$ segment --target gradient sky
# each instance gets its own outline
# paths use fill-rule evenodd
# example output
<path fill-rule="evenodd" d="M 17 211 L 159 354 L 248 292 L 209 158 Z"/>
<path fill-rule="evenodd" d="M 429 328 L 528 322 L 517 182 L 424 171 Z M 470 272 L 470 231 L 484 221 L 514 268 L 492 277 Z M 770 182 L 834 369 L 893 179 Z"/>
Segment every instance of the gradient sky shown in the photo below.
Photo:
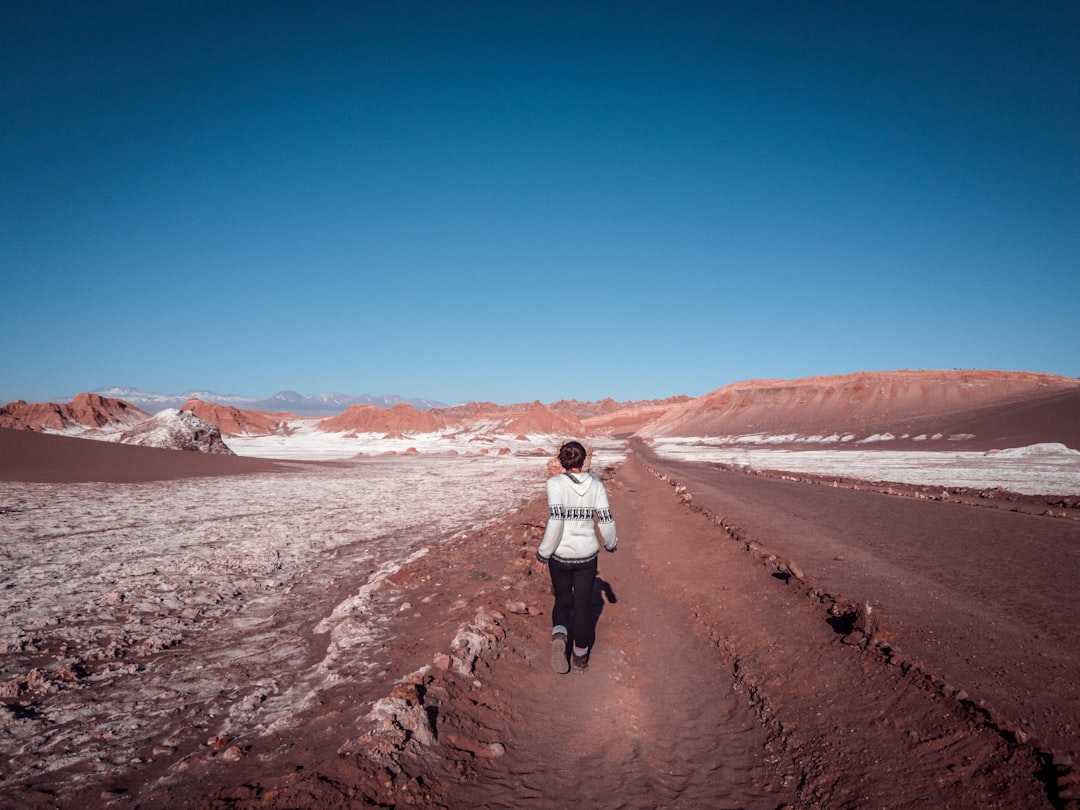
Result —
<path fill-rule="evenodd" d="M 323 2 L 2 2 L 0 16 L 0 401 L 58 399 L 114 384 L 173 394 L 195 389 L 264 397 L 282 389 L 503 402 L 700 395 L 734 381 L 907 368 L 987 368 L 1080 376 L 1080 2 L 631 2 L 617 3 Z"/>

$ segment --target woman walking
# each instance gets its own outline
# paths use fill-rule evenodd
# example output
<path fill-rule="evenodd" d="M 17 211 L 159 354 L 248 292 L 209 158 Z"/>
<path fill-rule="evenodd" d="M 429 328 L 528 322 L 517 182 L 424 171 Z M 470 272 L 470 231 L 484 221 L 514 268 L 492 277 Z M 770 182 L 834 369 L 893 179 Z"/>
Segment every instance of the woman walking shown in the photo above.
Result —
<path fill-rule="evenodd" d="M 571 668 L 579 672 L 586 669 L 595 631 L 591 608 L 593 584 L 598 568 L 599 542 L 596 534 L 598 528 L 605 550 L 614 553 L 617 543 L 616 530 L 605 489 L 601 481 L 588 472 L 582 472 L 587 453 L 583 445 L 576 441 L 569 441 L 560 448 L 558 456 L 563 472 L 548 479 L 547 492 L 549 515 L 544 536 L 536 553 L 538 570 L 549 569 L 554 595 L 554 608 L 552 614 L 552 668 L 561 675 Z M 566 653 L 572 630 L 572 664 Z"/>

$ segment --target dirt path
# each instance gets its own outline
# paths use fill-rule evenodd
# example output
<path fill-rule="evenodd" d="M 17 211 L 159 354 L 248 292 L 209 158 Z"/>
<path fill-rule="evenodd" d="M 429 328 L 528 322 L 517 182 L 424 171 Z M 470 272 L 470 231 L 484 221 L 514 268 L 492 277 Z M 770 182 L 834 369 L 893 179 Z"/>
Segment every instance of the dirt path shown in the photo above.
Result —
<path fill-rule="evenodd" d="M 450 807 L 775 807 L 794 795 L 780 786 L 791 769 L 779 767 L 780 758 L 767 753 L 767 735 L 743 698 L 736 693 L 711 640 L 680 599 L 670 571 L 659 570 L 643 548 L 649 537 L 661 538 L 680 531 L 680 521 L 701 522 L 673 503 L 669 513 L 636 507 L 636 487 L 658 485 L 638 475 L 609 484 L 619 514 L 620 550 L 602 556 L 596 603 L 598 634 L 587 672 L 558 676 L 549 669 L 550 599 L 545 588 L 533 587 L 545 615 L 521 624 L 513 655 L 497 660 L 492 667 L 492 681 L 513 686 L 503 697 L 514 707 L 515 721 L 506 740 L 507 756 L 480 770 L 477 781 L 468 781 L 447 792 Z"/>
<path fill-rule="evenodd" d="M 847 807 L 939 806 L 944 807 L 1049 807 L 1046 789 L 1036 776 L 1042 765 L 1034 751 L 1013 745 L 948 691 L 943 692 L 921 672 L 890 664 L 878 656 L 842 642 L 847 623 L 825 611 L 830 602 L 798 580 L 780 572 L 774 560 L 748 552 L 704 514 L 686 509 L 683 495 L 669 485 L 667 494 L 657 491 L 658 481 L 634 460 L 621 471 L 625 483 L 638 486 L 637 504 L 627 503 L 631 511 L 659 524 L 661 531 L 642 542 L 641 553 L 667 593 L 677 594 L 698 623 L 717 643 L 718 657 L 739 691 L 756 709 L 774 748 L 795 763 L 798 806 Z M 766 513 L 786 505 L 771 501 Z M 867 526 L 875 520 L 864 514 Z"/>
<path fill-rule="evenodd" d="M 516 712 L 505 743 L 508 755 L 478 769 L 478 777 L 447 790 L 447 806 L 570 806 L 577 801 L 596 807 L 1052 807 L 1041 773 L 1044 764 L 1032 747 L 1012 744 L 953 694 L 941 690 L 919 673 L 890 664 L 841 640 L 822 604 L 797 581 L 777 575 L 775 565 L 763 565 L 702 514 L 688 509 L 676 491 L 633 459 L 622 467 L 610 488 L 623 546 L 616 554 L 601 559 L 601 574 L 618 600 L 603 607 L 592 666 L 584 675 L 557 676 L 547 671 L 546 621 L 533 621 L 522 627 L 516 653 L 493 663 L 492 681 L 514 686 L 504 697 Z"/>
<path fill-rule="evenodd" d="M 214 792 L 199 804 L 206 808 L 486 807 L 715 808 L 1071 808 L 1075 772 L 1062 760 L 1058 771 L 1043 750 L 1004 731 L 970 699 L 918 668 L 896 661 L 852 626 L 852 617 L 819 590 L 779 569 L 777 559 L 737 541 L 709 515 L 688 505 L 685 495 L 633 456 L 607 481 L 620 536 L 619 551 L 601 558 L 596 647 L 587 673 L 558 675 L 550 670 L 550 598 L 547 581 L 528 572 L 545 516 L 542 501 L 403 570 L 395 583 L 412 604 L 426 603 L 429 617 L 453 602 L 447 617 L 476 616 L 429 665 L 402 679 L 368 717 L 343 694 L 327 701 L 326 716 L 358 717 L 359 737 L 323 741 L 323 756 L 290 765 L 288 756 L 272 756 L 259 765 L 257 748 L 243 765 L 244 784 Z M 427 633 L 431 638 L 431 620 L 417 620 Z"/>

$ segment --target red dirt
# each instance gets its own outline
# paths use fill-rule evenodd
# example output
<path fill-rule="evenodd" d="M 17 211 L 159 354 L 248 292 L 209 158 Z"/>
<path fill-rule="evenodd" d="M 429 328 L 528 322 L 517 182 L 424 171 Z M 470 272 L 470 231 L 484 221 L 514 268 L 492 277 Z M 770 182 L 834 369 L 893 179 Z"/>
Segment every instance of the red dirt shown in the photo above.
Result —
<path fill-rule="evenodd" d="M 1077 689 L 1080 678 L 1076 625 L 1079 522 L 746 476 L 693 465 L 658 465 L 639 450 L 607 481 L 621 538 L 618 552 L 601 558 L 597 642 L 586 674 L 555 675 L 549 668 L 550 600 L 546 578 L 530 574 L 530 558 L 542 530 L 545 508 L 539 499 L 502 523 L 458 538 L 394 576 L 413 604 L 429 596 L 447 606 L 443 623 L 394 617 L 398 633 L 416 642 L 389 654 L 394 672 L 414 672 L 383 693 L 396 696 L 396 714 L 367 733 L 345 737 L 364 695 L 333 693 L 301 739 L 269 742 L 235 765 L 230 786 L 204 793 L 200 808 L 365 807 L 567 807 L 1076 808 Z M 447 644 L 461 615 L 480 610 L 485 648 L 464 658 Z"/>
<path fill-rule="evenodd" d="M 268 460 L 143 447 L 0 428 L 0 481 L 57 483 L 98 482 L 133 482 L 203 476 L 216 476 L 281 470 L 281 464 Z"/>

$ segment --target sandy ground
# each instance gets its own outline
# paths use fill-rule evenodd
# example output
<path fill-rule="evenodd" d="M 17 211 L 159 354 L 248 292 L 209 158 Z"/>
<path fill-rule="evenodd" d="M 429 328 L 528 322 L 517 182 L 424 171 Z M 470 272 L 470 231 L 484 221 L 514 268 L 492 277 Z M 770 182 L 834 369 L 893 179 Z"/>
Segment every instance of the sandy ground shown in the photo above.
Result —
<path fill-rule="evenodd" d="M 409 544 L 389 547 L 402 528 L 340 539 L 333 547 L 299 551 L 269 576 L 283 584 L 266 590 L 261 563 L 237 574 L 240 593 L 166 649 L 117 644 L 108 659 L 86 656 L 65 684 L 48 633 L 1 658 L 6 669 L 26 672 L 36 654 L 41 675 L 4 697 L 0 802 L 22 807 L 120 807 L 285 808 L 389 806 L 448 807 L 874 807 L 1031 808 L 1076 807 L 1080 667 L 1075 584 L 1080 573 L 1080 525 L 1072 505 L 1056 506 L 1056 518 L 1005 500 L 972 498 L 968 504 L 781 479 L 659 459 L 640 447 L 606 476 L 620 537 L 619 551 L 602 557 L 595 605 L 597 644 L 585 674 L 555 675 L 549 666 L 549 583 L 531 572 L 531 557 L 543 529 L 542 474 L 500 478 L 508 498 L 476 512 L 474 523 L 462 526 L 460 505 L 448 496 L 445 521 L 411 526 Z M 253 482 L 282 481 L 314 512 L 336 491 L 339 513 L 348 512 L 348 490 L 327 473 L 298 468 L 254 475 L 246 490 L 192 530 L 261 536 L 286 517 Z M 115 703 L 137 729 L 74 712 L 87 699 Z M 98 488 L 99 533 L 140 532 L 115 525 L 116 502 Z M 101 758 L 44 769 L 66 746 L 81 752 L 88 743 Z M 0 498 L 2 529 L 9 535 L 29 511 L 12 511 L 11 489 Z M 83 716 L 85 738 L 65 737 L 48 718 Z M 103 584 L 95 611 L 127 609 L 115 585 Z M 58 569 L 40 575 L 39 588 L 66 575 Z M 168 484 L 170 498 L 194 484 Z"/>
<path fill-rule="evenodd" d="M 904 615 L 876 625 L 839 593 L 791 576 L 791 568 L 730 524 L 727 528 L 683 490 L 667 471 L 632 458 L 608 481 L 622 537 L 620 551 L 601 559 L 602 586 L 597 590 L 598 641 L 587 673 L 559 676 L 548 670 L 549 598 L 545 580 L 528 576 L 528 553 L 539 532 L 539 502 L 506 527 L 502 552 L 460 560 L 467 570 L 500 572 L 523 605 L 480 596 L 476 609 L 495 617 L 489 648 L 467 666 L 419 670 L 397 691 L 400 725 L 385 724 L 305 772 L 257 778 L 203 799 L 206 807 L 354 806 L 361 803 L 450 807 L 784 807 L 1069 807 L 1076 780 L 1068 752 L 1076 748 L 1073 694 L 1049 689 L 1037 701 L 1052 739 L 1040 738 L 978 680 L 947 680 L 898 645 L 923 633 L 948 633 L 950 611 L 974 599 L 961 595 L 949 605 L 935 605 L 923 581 L 935 560 L 909 554 L 913 577 L 905 598 L 922 608 L 908 626 Z M 932 662 L 946 667 L 950 661 L 979 658 L 978 671 L 1019 684 L 1018 693 L 1033 691 L 1007 670 L 1021 652 L 1005 648 L 1012 638 L 984 650 L 962 647 L 958 638 Z M 926 526 L 935 521 L 942 505 L 866 492 L 866 506 L 843 517 L 851 526 L 871 530 L 898 502 L 928 514 Z M 785 506 L 785 495 L 770 493 L 739 515 L 762 519 Z M 1006 519 L 1008 528 L 985 537 L 990 549 L 1012 542 L 1012 512 L 983 510 L 987 520 Z M 1078 523 L 1057 519 L 1063 545 L 1073 542 Z M 1056 568 L 1064 580 L 1076 573 L 1074 557 Z M 750 488 L 778 483 L 746 476 Z M 788 484 L 782 489 L 801 492 L 814 485 Z M 1063 639 L 1065 649 L 1075 651 L 1075 635 Z M 993 582 L 993 562 L 982 569 Z"/>

